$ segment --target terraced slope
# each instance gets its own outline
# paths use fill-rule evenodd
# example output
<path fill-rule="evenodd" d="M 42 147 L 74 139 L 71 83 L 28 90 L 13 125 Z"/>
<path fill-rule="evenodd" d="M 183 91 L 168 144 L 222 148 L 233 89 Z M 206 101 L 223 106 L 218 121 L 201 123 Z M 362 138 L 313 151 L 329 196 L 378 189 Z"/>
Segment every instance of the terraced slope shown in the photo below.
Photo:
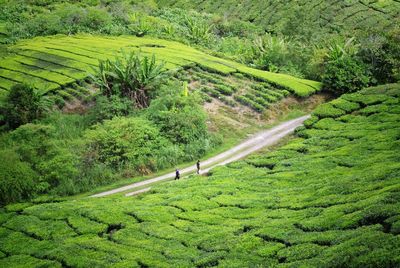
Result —
<path fill-rule="evenodd" d="M 237 73 L 233 75 L 223 75 L 216 73 L 211 73 L 207 70 L 195 66 L 193 67 L 184 69 L 174 74 L 174 78 L 178 81 L 183 81 L 188 83 L 189 87 L 192 91 L 200 91 L 203 93 L 203 97 L 207 102 L 211 102 L 216 99 L 231 107 L 240 107 L 241 110 L 245 105 L 256 112 L 262 112 L 275 102 L 279 101 L 290 94 L 290 92 L 279 86 L 246 77 L 241 74 Z"/>
<path fill-rule="evenodd" d="M 400 132 L 400 85 L 389 85 L 383 87 L 366 89 L 358 93 L 345 95 L 341 98 L 319 107 L 297 138 L 275 152 L 264 154 L 217 169 L 208 177 L 197 177 L 165 184 L 144 195 L 133 198 L 118 197 L 45 203 L 9 205 L 0 212 L 0 267 L 10 267 L 21 265 L 35 267 L 47 265 L 57 267 L 207 267 L 211 266 L 230 267 L 278 266 L 283 267 L 348 267 L 398 267 L 400 263 Z"/>
<path fill-rule="evenodd" d="M 210 13 L 218 13 L 233 18 L 238 18 L 242 20 L 246 20 L 262 26 L 268 31 L 273 32 L 279 32 L 284 29 L 287 24 L 291 24 L 292 28 L 303 27 L 318 29 L 325 31 L 336 32 L 342 30 L 366 29 L 370 28 L 387 29 L 393 25 L 393 20 L 400 18 L 400 2 L 395 0 L 357 0 L 347 1 L 329 0 L 325 1 L 317 0 L 306 1 L 286 0 L 249 0 L 237 1 L 233 0 L 215 1 L 193 0 L 194 1 L 180 0 L 157 0 L 158 4 L 162 7 L 169 6 L 167 7 L 189 8 Z M 300 19 L 302 23 L 298 23 Z"/>
<path fill-rule="evenodd" d="M 108 37 L 84 35 L 78 36 L 58 36 L 39 38 L 20 42 L 8 49 L 14 54 L 3 59 L 0 63 L 0 92 L 9 90 L 13 84 L 21 82 L 28 82 L 48 92 L 66 88 L 77 80 L 83 80 L 98 65 L 98 61 L 114 57 L 123 50 L 128 51 L 132 50 L 139 51 L 143 54 L 155 54 L 158 59 L 166 62 L 166 68 L 173 69 L 195 64 L 216 72 L 227 74 L 238 72 L 270 82 L 286 88 L 299 96 L 307 96 L 319 90 L 321 86 L 318 82 L 296 78 L 288 75 L 271 73 L 250 68 L 238 63 L 211 56 L 185 45 L 179 43 L 155 39 L 128 37 Z"/>

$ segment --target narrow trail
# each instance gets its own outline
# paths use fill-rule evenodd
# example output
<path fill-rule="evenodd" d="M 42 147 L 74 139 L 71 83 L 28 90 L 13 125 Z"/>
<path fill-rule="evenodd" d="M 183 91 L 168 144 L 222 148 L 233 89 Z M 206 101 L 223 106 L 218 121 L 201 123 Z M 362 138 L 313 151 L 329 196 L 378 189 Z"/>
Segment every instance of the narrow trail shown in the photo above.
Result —
<path fill-rule="evenodd" d="M 217 166 L 224 165 L 238 160 L 244 157 L 263 148 L 274 144 L 284 137 L 290 134 L 306 120 L 309 118 L 309 114 L 280 124 L 270 129 L 258 133 L 236 146 L 224 152 L 201 162 L 202 169 L 200 173 L 201 174 L 207 173 L 211 169 Z M 175 171 L 161 176 L 135 183 L 111 190 L 92 195 L 91 197 L 102 197 L 131 190 L 135 190 L 135 191 L 125 194 L 125 196 L 131 196 L 148 191 L 151 187 L 139 190 L 137 188 L 150 185 L 154 183 L 173 178 L 175 177 Z M 196 171 L 195 163 L 194 165 L 180 170 L 181 175 L 187 175 Z"/>

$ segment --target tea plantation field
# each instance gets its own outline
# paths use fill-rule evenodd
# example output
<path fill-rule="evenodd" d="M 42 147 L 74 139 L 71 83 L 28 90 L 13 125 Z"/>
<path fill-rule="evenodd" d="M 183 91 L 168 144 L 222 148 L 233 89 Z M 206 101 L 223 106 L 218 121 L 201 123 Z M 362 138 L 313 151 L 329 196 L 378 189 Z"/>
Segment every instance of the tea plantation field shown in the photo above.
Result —
<path fill-rule="evenodd" d="M 208 102 L 212 102 L 213 99 L 217 99 L 226 105 L 231 107 L 246 106 L 256 112 L 262 112 L 273 104 L 290 95 L 290 92 L 281 87 L 266 82 L 262 82 L 250 78 L 238 73 L 231 75 L 224 75 L 216 73 L 211 73 L 207 70 L 195 66 L 193 67 L 184 69 L 179 71 L 174 74 L 174 78 L 178 81 L 183 81 L 189 84 L 190 89 L 193 91 L 201 91 L 204 99 Z"/>
<path fill-rule="evenodd" d="M 208 55 L 200 51 L 180 43 L 149 38 L 93 36 L 89 35 L 67 36 L 41 37 L 20 42 L 8 48 L 10 54 L 0 61 L 0 94 L 4 93 L 17 83 L 27 82 L 47 92 L 66 89 L 76 81 L 83 80 L 97 67 L 99 60 L 113 58 L 124 51 L 140 51 L 142 55 L 154 54 L 158 60 L 166 61 L 166 69 L 175 69 L 190 65 L 198 65 L 211 71 L 223 74 L 240 73 L 281 86 L 300 96 L 307 96 L 319 90 L 321 86 L 319 82 L 302 79 L 283 74 L 279 74 L 253 69 L 241 64 Z"/>
<path fill-rule="evenodd" d="M 334 32 L 358 30 L 364 30 L 370 28 L 383 29 L 387 29 L 393 26 L 393 20 L 400 18 L 400 2 L 395 0 L 362 1 L 343 1 L 331 0 L 325 1 L 315 0 L 307 1 L 269 0 L 257 1 L 251 0 L 237 1 L 233 0 L 223 1 L 212 1 L 196 0 L 192 1 L 180 0 L 175 1 L 167 0 L 157 0 L 158 4 L 163 7 L 191 8 L 201 11 L 221 14 L 230 18 L 238 18 L 242 20 L 249 21 L 261 26 L 269 32 L 280 32 L 295 31 L 288 33 L 296 35 L 309 31 L 317 32 L 321 31 Z M 295 32 L 296 28 L 304 32 Z"/>
<path fill-rule="evenodd" d="M 257 155 L 229 166 L 215 169 L 209 177 L 196 176 L 176 182 L 166 183 L 147 194 L 132 198 L 117 196 L 99 199 L 85 198 L 73 200 L 38 201 L 7 206 L 0 211 L 0 267 L 149 267 L 253 267 L 258 266 L 303 267 L 396 267 L 400 266 L 400 84 L 365 89 L 357 93 L 347 94 L 338 99 L 319 107 L 294 139 L 276 151 Z"/>

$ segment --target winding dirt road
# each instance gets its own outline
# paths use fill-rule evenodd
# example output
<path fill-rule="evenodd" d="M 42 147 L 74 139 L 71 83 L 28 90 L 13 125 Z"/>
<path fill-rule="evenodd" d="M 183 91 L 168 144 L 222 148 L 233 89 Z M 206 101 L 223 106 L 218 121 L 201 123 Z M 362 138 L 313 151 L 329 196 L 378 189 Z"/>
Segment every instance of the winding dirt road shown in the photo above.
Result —
<path fill-rule="evenodd" d="M 268 130 L 263 131 L 256 134 L 240 144 L 224 152 L 201 162 L 202 169 L 200 173 L 202 174 L 206 173 L 211 169 L 217 166 L 224 165 L 238 160 L 267 146 L 273 145 L 281 139 L 291 133 L 305 121 L 310 115 L 306 115 L 283 123 Z M 135 191 L 125 194 L 125 196 L 131 196 L 148 191 L 150 187 L 138 190 L 137 188 L 150 185 L 154 183 L 173 178 L 175 177 L 175 171 L 161 176 L 135 183 L 111 190 L 92 195 L 91 197 L 102 197 L 131 190 L 135 190 Z M 194 165 L 180 170 L 181 175 L 187 175 L 196 171 L 195 163 Z"/>

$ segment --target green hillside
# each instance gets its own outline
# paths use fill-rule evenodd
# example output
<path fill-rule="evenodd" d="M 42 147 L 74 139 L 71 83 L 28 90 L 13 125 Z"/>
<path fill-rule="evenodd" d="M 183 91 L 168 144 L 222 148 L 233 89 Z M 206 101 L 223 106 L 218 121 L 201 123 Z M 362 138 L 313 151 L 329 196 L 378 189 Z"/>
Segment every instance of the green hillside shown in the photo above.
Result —
<path fill-rule="evenodd" d="M 323 33 L 334 33 L 344 31 L 365 30 L 369 28 L 384 29 L 386 30 L 394 26 L 393 20 L 398 20 L 400 16 L 400 2 L 392 0 L 368 1 L 338 1 L 334 0 L 322 1 L 317 0 L 307 1 L 297 1 L 293 0 L 289 1 L 276 0 L 258 1 L 251 0 L 237 1 L 232 0 L 228 1 L 210 1 L 196 0 L 192 1 L 182 0 L 173 1 L 167 0 L 158 0 L 157 3 L 162 7 L 166 6 L 187 9 L 189 8 L 210 13 L 216 13 L 233 18 L 251 22 L 261 26 L 267 31 L 273 33 L 282 33 L 292 35 L 299 35 L 307 33 L 313 36 Z"/>
<path fill-rule="evenodd" d="M 243 0 L 237 1 L 169 0 L 0 0 L 0 267 L 61 267 L 65 268 L 108 267 L 380 267 L 400 267 L 400 0 Z"/>
<path fill-rule="evenodd" d="M 297 267 L 398 267 L 400 263 L 400 180 L 399 142 L 400 124 L 400 84 L 365 89 L 357 93 L 347 94 L 329 103 L 321 105 L 298 133 L 298 137 L 274 152 L 257 155 L 246 160 L 213 170 L 212 175 L 207 177 L 192 177 L 184 181 L 166 183 L 147 194 L 133 198 L 117 197 L 97 199 L 87 198 L 69 201 L 55 200 L 51 202 L 41 201 L 9 205 L 0 211 L 0 267 L 28 266 L 33 267 L 169 267 L 249 267 L 262 266 Z"/>
<path fill-rule="evenodd" d="M 77 80 L 83 80 L 97 67 L 99 60 L 109 59 L 121 54 L 121 51 L 137 51 L 144 55 L 154 54 L 158 60 L 166 62 L 166 69 L 176 69 L 195 64 L 214 72 L 224 74 L 241 73 L 262 80 L 270 82 L 287 89 L 299 96 L 307 96 L 321 89 L 320 83 L 283 74 L 278 74 L 249 68 L 242 64 L 208 55 L 191 47 L 175 42 L 149 38 L 139 38 L 126 36 L 122 37 L 91 36 L 87 35 L 78 35 L 76 36 L 57 36 L 41 38 L 37 38 L 19 42 L 15 45 L 8 47 L 12 54 L 0 61 L 0 92 L 4 93 L 17 83 L 31 83 L 36 87 L 46 91 L 53 91 L 67 87 Z"/>

